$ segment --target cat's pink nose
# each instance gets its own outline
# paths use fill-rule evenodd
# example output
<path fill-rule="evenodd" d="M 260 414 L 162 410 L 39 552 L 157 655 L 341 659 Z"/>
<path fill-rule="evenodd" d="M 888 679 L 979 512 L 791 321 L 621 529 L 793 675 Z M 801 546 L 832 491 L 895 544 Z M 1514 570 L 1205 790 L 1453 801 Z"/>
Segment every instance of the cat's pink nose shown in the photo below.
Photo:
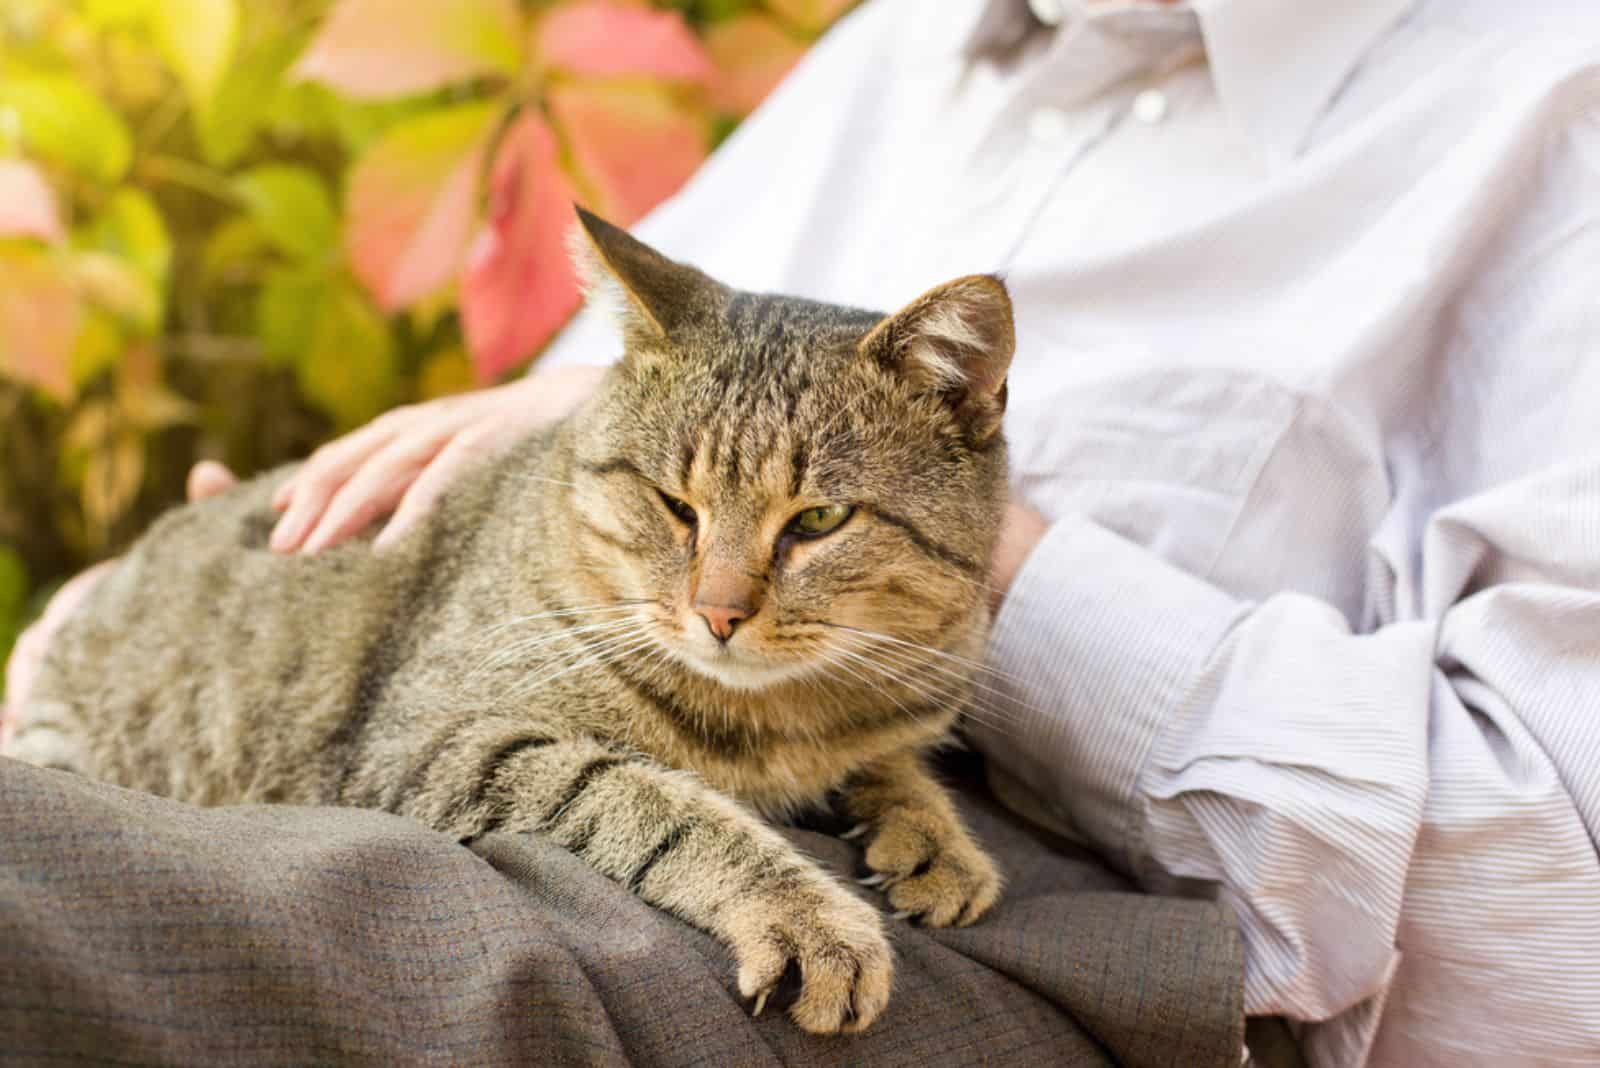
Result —
<path fill-rule="evenodd" d="M 748 617 L 749 611 L 741 606 L 695 604 L 694 609 L 706 622 L 712 634 L 721 642 L 729 641 L 737 624 Z"/>

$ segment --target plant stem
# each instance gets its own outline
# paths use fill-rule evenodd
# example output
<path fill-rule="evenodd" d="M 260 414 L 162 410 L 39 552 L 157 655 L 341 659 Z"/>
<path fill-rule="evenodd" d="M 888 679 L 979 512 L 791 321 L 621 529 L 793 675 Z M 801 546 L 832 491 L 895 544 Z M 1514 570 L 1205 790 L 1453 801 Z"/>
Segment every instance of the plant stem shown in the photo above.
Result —
<path fill-rule="evenodd" d="M 167 182 L 181 186 L 231 205 L 238 204 L 238 197 L 232 186 L 220 175 L 209 168 L 191 161 L 169 156 L 153 156 L 144 161 L 140 169 L 142 178 L 154 183 Z"/>

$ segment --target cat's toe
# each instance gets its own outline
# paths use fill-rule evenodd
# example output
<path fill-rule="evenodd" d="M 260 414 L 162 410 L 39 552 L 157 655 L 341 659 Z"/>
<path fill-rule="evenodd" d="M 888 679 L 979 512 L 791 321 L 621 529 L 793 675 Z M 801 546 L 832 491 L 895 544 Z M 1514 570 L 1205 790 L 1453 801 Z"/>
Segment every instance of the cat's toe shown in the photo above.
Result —
<path fill-rule="evenodd" d="M 941 822 L 934 815 L 901 807 L 879 822 L 862 858 L 870 874 L 858 881 L 884 892 L 897 918 L 935 927 L 964 926 L 978 920 L 999 898 L 1002 881 L 992 861 L 960 827 Z"/>
<path fill-rule="evenodd" d="M 863 1030 L 874 1022 L 887 1006 L 893 975 L 892 953 L 875 910 L 839 889 L 836 898 L 812 908 L 795 911 L 774 922 L 748 944 L 735 947 L 740 960 L 739 986 L 742 995 L 751 1000 L 753 1014 L 788 1004 L 790 1016 L 805 1031 L 821 1034 Z M 799 977 L 798 997 L 793 994 L 793 979 Z"/>
<path fill-rule="evenodd" d="M 957 846 L 942 852 L 915 875 L 899 881 L 887 889 L 887 900 L 898 916 L 932 927 L 965 926 L 976 921 L 996 903 L 1000 895 L 1002 883 L 998 872 L 987 856 L 977 849 Z"/>

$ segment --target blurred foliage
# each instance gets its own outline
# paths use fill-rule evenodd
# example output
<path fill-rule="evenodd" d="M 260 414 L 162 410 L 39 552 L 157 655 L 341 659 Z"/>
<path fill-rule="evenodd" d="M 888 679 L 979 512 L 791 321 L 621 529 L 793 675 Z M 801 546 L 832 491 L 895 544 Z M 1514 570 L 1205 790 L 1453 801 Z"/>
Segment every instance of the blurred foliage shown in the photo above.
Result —
<path fill-rule="evenodd" d="M 576 308 L 576 285 L 559 240 L 573 199 L 625 225 L 672 192 L 852 0 L 20 0 L 0 2 L 0 636 L 1 655 L 26 617 L 67 574 L 122 547 L 180 495 L 189 465 L 209 456 L 247 474 L 293 458 L 391 405 L 486 383 L 522 367 Z"/>

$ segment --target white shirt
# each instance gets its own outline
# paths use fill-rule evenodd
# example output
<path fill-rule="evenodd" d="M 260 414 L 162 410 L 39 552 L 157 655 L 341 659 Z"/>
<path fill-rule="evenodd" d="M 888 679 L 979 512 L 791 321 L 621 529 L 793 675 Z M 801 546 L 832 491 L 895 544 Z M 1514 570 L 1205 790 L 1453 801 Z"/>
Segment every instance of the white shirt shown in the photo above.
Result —
<path fill-rule="evenodd" d="M 1247 950 L 1246 1009 L 1294 1017 L 1313 1066 L 1594 1064 L 1600 1057 L 1600 223 L 1600 5 L 1574 0 L 1196 0 L 1190 8 L 1062 0 L 1059 26 L 1037 25 L 1023 0 L 874 0 L 835 29 L 687 187 L 639 228 L 643 238 L 733 284 L 889 310 L 949 276 L 1003 269 L 1018 307 L 1019 343 L 1007 420 L 1015 492 L 1054 523 L 1014 583 L 996 625 L 991 658 L 1008 694 L 988 711 L 1011 721 L 1007 730 L 973 729 L 993 761 L 1063 823 L 1152 890 L 1220 896 L 1237 910 Z M 608 327 L 584 315 L 559 340 L 545 364 L 602 360 L 618 347 Z"/>

